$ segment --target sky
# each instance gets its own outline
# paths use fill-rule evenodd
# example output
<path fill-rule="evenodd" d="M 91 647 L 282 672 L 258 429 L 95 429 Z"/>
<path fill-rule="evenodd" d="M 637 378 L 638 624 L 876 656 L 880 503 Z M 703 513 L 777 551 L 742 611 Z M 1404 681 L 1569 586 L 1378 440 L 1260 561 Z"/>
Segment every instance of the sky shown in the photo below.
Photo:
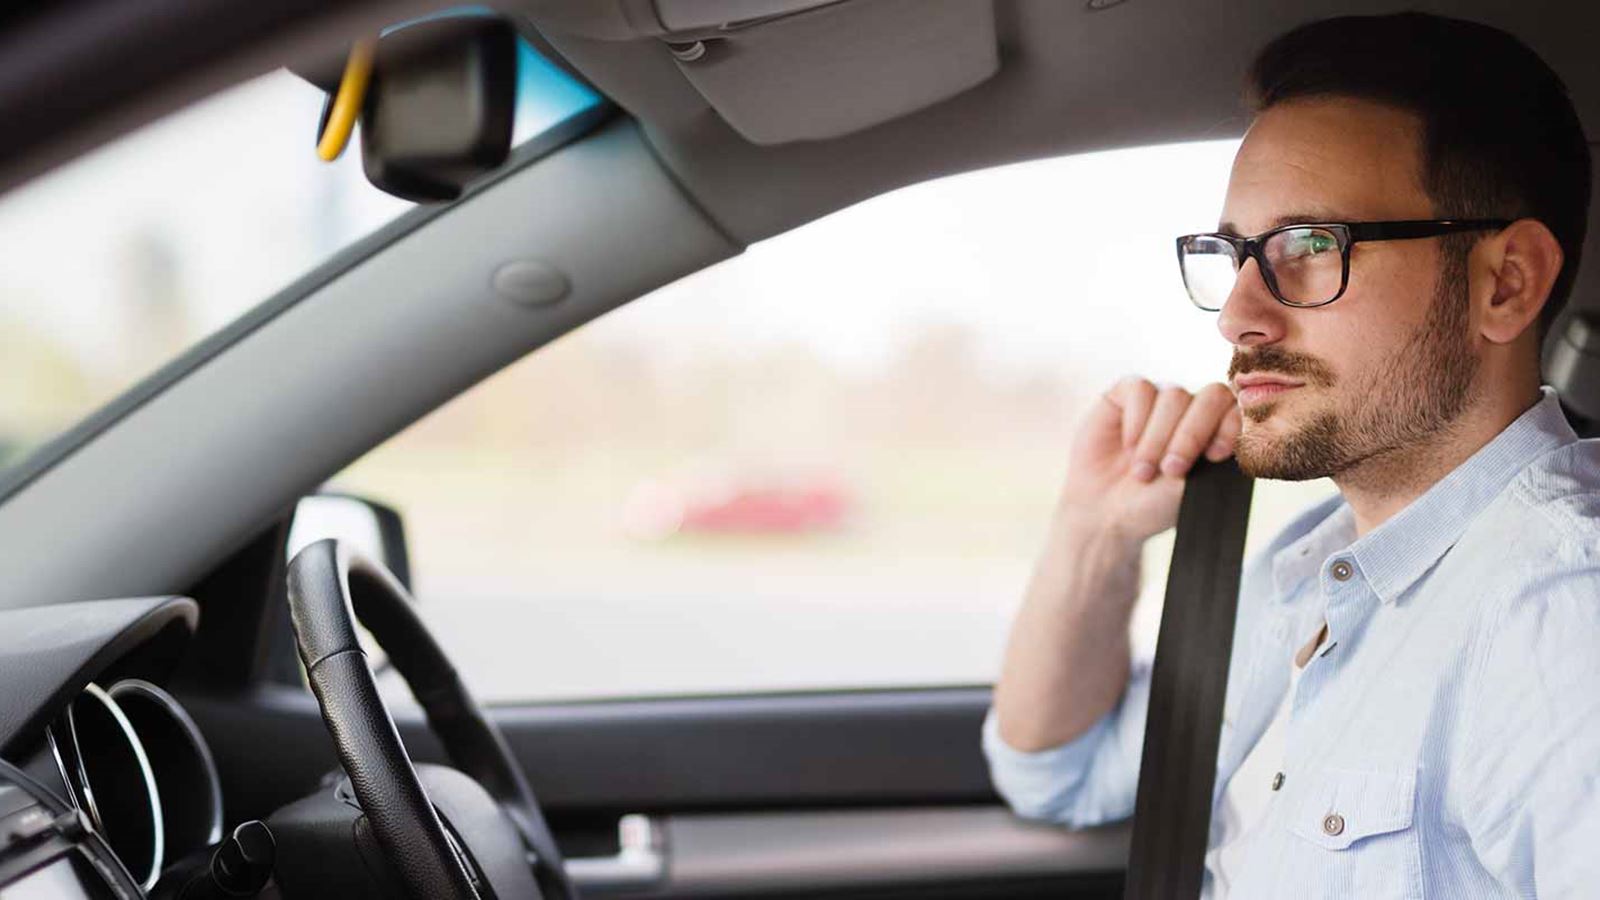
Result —
<path fill-rule="evenodd" d="M 800 340 L 829 354 L 843 367 L 868 369 L 885 363 L 910 321 L 967 324 L 981 335 L 983 358 L 1000 374 L 1066 365 L 1089 372 L 1138 371 L 1166 381 L 1200 382 L 1221 377 L 1227 348 L 1215 329 L 1215 316 L 1192 308 L 1182 288 L 1175 260 L 1174 237 L 1215 228 L 1236 141 L 1151 147 L 1021 163 L 911 186 L 873 199 L 752 246 L 743 255 L 681 280 L 619 311 L 614 329 L 732 346 Z"/>

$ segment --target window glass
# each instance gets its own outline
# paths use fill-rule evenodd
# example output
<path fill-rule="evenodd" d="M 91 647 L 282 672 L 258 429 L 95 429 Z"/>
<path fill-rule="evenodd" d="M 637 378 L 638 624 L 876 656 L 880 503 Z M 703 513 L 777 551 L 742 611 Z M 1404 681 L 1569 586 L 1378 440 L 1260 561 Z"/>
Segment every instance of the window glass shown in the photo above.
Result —
<path fill-rule="evenodd" d="M 0 197 L 0 244 L 7 254 L 0 284 L 0 473 L 201 339 L 414 205 L 373 189 L 362 173 L 358 140 L 332 165 L 317 159 L 313 141 L 325 94 L 287 71 L 276 71 L 235 87 L 139 130 Z M 525 140 L 601 102 L 599 97 L 564 74 L 524 44 L 520 49 L 516 140 Z"/>
<path fill-rule="evenodd" d="M 1223 377 L 1230 350 L 1208 315 L 1189 304 L 1177 275 L 1173 236 L 1214 226 L 1235 142 L 1148 148 L 1026 163 L 917 185 L 861 204 L 752 247 L 742 255 L 643 297 L 557 341 L 458 398 L 351 466 L 334 487 L 391 503 L 406 516 L 419 608 L 480 694 L 498 701 L 981 684 L 995 677 L 1008 625 L 1043 537 L 1077 419 L 1100 392 L 1128 372 L 1194 386 Z M 1329 487 L 1324 484 L 1261 487 L 1253 544 Z M 1145 594 L 1159 600 L 1171 541 L 1151 543 Z M 1141 605 L 1139 641 L 1153 646 L 1156 604 Z"/>

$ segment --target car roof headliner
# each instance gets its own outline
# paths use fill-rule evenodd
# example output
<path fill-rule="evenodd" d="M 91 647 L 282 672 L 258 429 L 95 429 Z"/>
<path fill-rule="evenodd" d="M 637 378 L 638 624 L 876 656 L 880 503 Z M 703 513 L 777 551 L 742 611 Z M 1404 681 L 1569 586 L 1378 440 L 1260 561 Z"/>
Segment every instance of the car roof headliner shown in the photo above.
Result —
<path fill-rule="evenodd" d="M 1034 158 L 1128 146 L 1238 136 L 1248 123 L 1239 101 L 1244 72 L 1255 51 L 1274 36 L 1307 20 L 1335 15 L 1416 9 L 1474 19 L 1504 28 L 1532 45 L 1565 78 L 1590 136 L 1600 127 L 1600 66 L 1594 65 L 1593 35 L 1600 33 L 1600 7 L 1545 0 L 1506 4 L 1497 0 L 1449 0 L 1418 4 L 1340 0 L 1128 0 L 1097 12 L 1081 0 L 995 0 L 1001 66 L 996 76 L 963 94 L 881 125 L 835 139 L 768 146 L 752 145 L 723 120 L 675 66 L 668 47 L 659 39 L 603 40 L 577 35 L 566 20 L 572 3 L 594 4 L 595 0 L 531 1 L 529 18 L 560 55 L 643 124 L 660 158 L 711 217 L 741 243 L 756 241 L 892 188 L 946 174 Z M 618 7 L 638 0 L 611 0 Z"/>

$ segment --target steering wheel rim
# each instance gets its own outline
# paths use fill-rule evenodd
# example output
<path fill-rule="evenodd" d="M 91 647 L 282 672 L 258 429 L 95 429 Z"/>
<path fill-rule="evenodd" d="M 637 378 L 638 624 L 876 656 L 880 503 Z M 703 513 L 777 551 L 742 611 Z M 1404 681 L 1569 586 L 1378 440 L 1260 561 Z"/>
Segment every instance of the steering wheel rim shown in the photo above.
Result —
<path fill-rule="evenodd" d="M 535 860 L 533 873 L 544 898 L 574 900 L 578 898 L 534 795 L 499 730 L 485 717 L 442 649 L 415 614 L 407 590 L 384 566 L 329 538 L 307 546 L 289 563 L 287 582 L 290 617 L 300 658 L 341 762 L 379 844 L 402 879 L 417 895 L 455 900 L 480 900 L 415 769 L 377 687 L 355 629 L 356 620 L 364 624 L 409 686 L 454 766 L 479 783 L 509 816 Z"/>

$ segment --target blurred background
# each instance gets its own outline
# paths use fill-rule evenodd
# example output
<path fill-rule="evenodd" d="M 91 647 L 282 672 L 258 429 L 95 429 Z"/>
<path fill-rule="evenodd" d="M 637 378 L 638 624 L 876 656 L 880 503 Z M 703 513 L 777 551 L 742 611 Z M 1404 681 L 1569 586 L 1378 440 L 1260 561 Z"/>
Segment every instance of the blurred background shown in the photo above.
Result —
<path fill-rule="evenodd" d="M 490 700 L 567 699 L 989 683 L 1061 479 L 1075 422 L 1097 395 L 1125 373 L 1194 386 L 1222 378 L 1229 354 L 1213 316 L 1190 307 L 1175 269 L 1174 236 L 1215 226 L 1236 141 L 1134 149 L 1019 164 L 908 187 L 819 220 L 629 304 L 534 353 L 409 428 L 335 476 L 330 486 L 391 503 L 406 517 L 419 607 L 479 693 Z M 328 166 L 312 154 L 323 94 L 281 71 L 233 89 L 0 198 L 0 473 L 189 347 L 411 207 L 367 185 L 354 152 Z M 598 101 L 524 49 L 517 139 L 531 137 Z M 1258 487 L 1252 544 L 1332 487 L 1320 483 Z M 1150 544 L 1136 640 L 1152 649 L 1170 540 Z"/>

